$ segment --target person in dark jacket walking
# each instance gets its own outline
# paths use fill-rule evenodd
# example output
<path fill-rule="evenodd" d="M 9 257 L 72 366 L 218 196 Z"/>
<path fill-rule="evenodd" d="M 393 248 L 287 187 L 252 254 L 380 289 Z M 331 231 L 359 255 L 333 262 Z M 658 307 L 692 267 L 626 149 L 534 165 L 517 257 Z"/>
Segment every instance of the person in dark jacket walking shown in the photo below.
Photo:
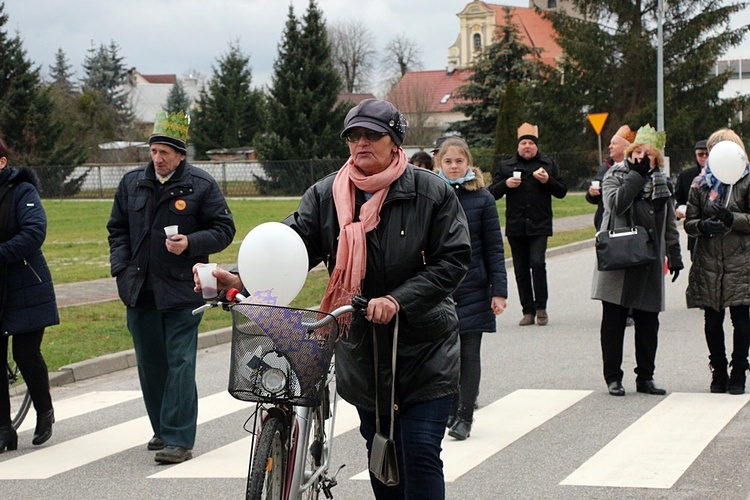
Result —
<path fill-rule="evenodd" d="M 440 176 L 455 190 L 468 221 L 471 239 L 472 257 L 469 272 L 453 295 L 459 319 L 461 358 L 460 387 L 456 411 L 449 420 L 449 436 L 462 441 L 470 436 L 474 409 L 478 394 L 481 376 L 481 343 L 483 332 L 496 332 L 496 315 L 501 314 L 506 307 L 507 289 L 507 278 L 501 228 L 494 198 L 484 187 L 483 171 L 474 166 L 470 150 L 463 138 L 451 137 L 444 142 L 436 157 Z"/>
<path fill-rule="evenodd" d="M 695 151 L 696 164 L 680 173 L 677 178 L 675 190 L 676 215 L 678 219 L 684 219 L 686 216 L 686 210 L 689 197 L 690 189 L 694 182 L 694 179 L 700 175 L 708 160 L 708 149 L 706 139 L 696 142 Z M 692 259 L 696 241 L 696 237 L 688 235 L 688 249 Z"/>
<path fill-rule="evenodd" d="M 326 312 L 348 303 L 357 292 L 370 299 L 365 315 L 353 315 L 347 334 L 337 340 L 335 347 L 337 393 L 357 408 L 369 458 L 375 433 L 376 391 L 373 337 L 377 338 L 379 357 L 377 383 L 381 424 L 385 430 L 390 427 L 390 410 L 381 402 L 391 400 L 391 358 L 394 330 L 398 327 L 397 366 L 395 377 L 395 435 L 400 481 L 397 486 L 386 486 L 370 474 L 372 489 L 377 499 L 422 499 L 439 500 L 445 498 L 445 485 L 440 452 L 451 405 L 458 388 L 460 355 L 457 314 L 451 296 L 465 276 L 471 261 L 471 244 L 465 215 L 452 189 L 433 172 L 409 164 L 401 145 L 407 130 L 406 119 L 390 102 L 367 98 L 348 112 L 341 135 L 349 145 L 350 157 L 339 171 L 322 178 L 305 192 L 297 210 L 284 221 L 301 236 L 307 249 L 311 268 L 324 261 L 331 276 L 321 307 Z M 221 269 L 213 271 L 221 288 L 243 287 L 239 277 Z M 201 287 L 196 275 L 196 290 Z"/>
<path fill-rule="evenodd" d="M 626 162 L 610 169 L 603 181 L 603 194 L 605 206 L 602 227 L 608 228 L 612 218 L 616 229 L 634 224 L 642 227 L 653 237 L 658 257 L 654 262 L 621 270 L 605 271 L 594 270 L 592 298 L 602 302 L 602 315 L 600 334 L 604 378 L 611 396 L 624 396 L 622 363 L 624 336 L 628 311 L 632 310 L 635 330 L 636 392 L 654 395 L 666 395 L 666 390 L 657 386 L 653 380 L 658 339 L 659 313 L 665 308 L 664 279 L 665 256 L 674 283 L 683 267 L 680 251 L 679 236 L 675 221 L 671 182 L 664 172 L 661 151 L 665 141 L 665 134 L 647 125 L 638 130 L 634 143 L 626 149 Z"/>
<path fill-rule="evenodd" d="M 744 394 L 750 342 L 750 241 L 750 167 L 746 165 L 743 175 L 732 187 L 730 196 L 728 186 L 715 177 L 711 170 L 712 165 L 708 164 L 690 189 L 684 226 L 686 233 L 696 239 L 686 295 L 688 308 L 704 308 L 704 332 L 709 352 L 709 361 L 712 372 L 710 392 L 717 393 Z M 731 354 L 731 374 L 727 376 L 727 359 L 723 326 L 726 308 L 728 307 L 733 326 L 733 350 Z M 720 142 L 728 140 L 736 143 L 745 151 L 743 140 L 731 129 L 720 129 L 712 134 L 707 143 L 708 151 Z"/>
<path fill-rule="evenodd" d="M 548 237 L 553 234 L 551 197 L 564 198 L 567 193 L 567 187 L 555 162 L 538 151 L 538 127 L 525 123 L 518 128 L 518 151 L 514 156 L 500 163 L 494 175 L 489 191 L 497 199 L 506 196 L 506 235 L 511 248 L 515 276 L 523 314 L 519 325 L 524 326 L 535 324 L 544 325 L 548 323 L 547 305 L 548 293 L 546 270 L 546 253 Z"/>
<path fill-rule="evenodd" d="M 133 339 L 144 401 L 154 434 L 146 448 L 157 451 L 155 461 L 163 463 L 179 463 L 191 458 L 197 423 L 197 393 L 195 377 L 198 326 L 203 315 L 192 315 L 192 310 L 205 302 L 194 290 L 192 268 L 195 263 L 207 262 L 209 254 L 218 253 L 230 245 L 236 232 L 231 212 L 215 180 L 203 170 L 195 168 L 185 161 L 188 121 L 183 112 L 168 115 L 162 111 L 157 116 L 149 142 L 152 162 L 125 174 L 118 187 L 107 228 L 109 232 L 111 273 L 116 279 L 120 298 L 127 308 L 127 325 Z M 178 234 L 166 239 L 164 227 L 178 225 Z"/>
<path fill-rule="evenodd" d="M 37 416 L 36 426 L 32 440 L 32 445 L 40 445 L 51 438 L 54 416 L 47 366 L 41 351 L 41 345 L 46 327 L 60 323 L 51 274 L 41 248 L 46 236 L 47 220 L 38 191 L 38 179 L 33 171 L 25 168 L 19 169 L 8 166 L 9 149 L 5 142 L 0 140 L 0 358 L 2 378 L 0 385 L 0 452 L 17 449 L 18 437 L 11 424 L 11 413 L 8 380 L 6 376 L 9 340 L 12 335 L 12 355 L 27 385 Z"/>

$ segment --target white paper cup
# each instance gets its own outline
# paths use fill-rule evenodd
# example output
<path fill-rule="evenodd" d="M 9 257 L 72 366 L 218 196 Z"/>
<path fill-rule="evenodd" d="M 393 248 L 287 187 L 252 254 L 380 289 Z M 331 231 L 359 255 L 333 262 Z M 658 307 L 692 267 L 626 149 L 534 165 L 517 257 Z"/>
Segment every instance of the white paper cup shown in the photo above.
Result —
<path fill-rule="evenodd" d="M 172 237 L 178 234 L 178 225 L 170 225 L 163 228 L 168 239 L 172 239 Z"/>
<path fill-rule="evenodd" d="M 522 172 L 518 171 L 513 171 L 513 177 L 516 178 L 521 178 Z"/>
<path fill-rule="evenodd" d="M 600 189 L 600 181 L 598 180 L 592 180 L 591 182 L 591 186 L 596 189 Z"/>
<path fill-rule="evenodd" d="M 197 266 L 198 275 L 202 291 L 202 295 L 204 299 L 213 299 L 218 295 L 217 290 L 217 278 L 211 273 L 216 269 L 217 265 L 216 263 L 209 263 L 207 264 L 201 264 Z"/>

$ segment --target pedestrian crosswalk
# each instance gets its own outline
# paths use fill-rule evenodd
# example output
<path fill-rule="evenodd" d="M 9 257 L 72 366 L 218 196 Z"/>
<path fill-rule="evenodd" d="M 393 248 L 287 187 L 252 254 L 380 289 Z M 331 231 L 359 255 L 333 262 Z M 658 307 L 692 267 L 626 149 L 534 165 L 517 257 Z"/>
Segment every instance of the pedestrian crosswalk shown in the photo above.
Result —
<path fill-rule="evenodd" d="M 646 407 L 644 413 L 626 426 L 603 446 L 573 467 L 573 472 L 559 482 L 559 486 L 670 489 L 750 400 L 750 395 L 735 396 L 708 394 L 672 393 L 663 398 L 643 399 L 654 404 Z M 443 458 L 446 483 L 461 483 L 473 470 L 502 453 L 511 445 L 523 446 L 524 440 L 591 397 L 592 390 L 559 390 L 519 389 L 477 410 L 471 437 L 462 443 L 447 437 L 443 443 Z M 21 454 L 9 453 L 0 455 L 0 481 L 50 479 L 142 445 L 152 436 L 147 417 L 139 416 L 68 440 L 52 441 L 47 445 Z M 216 480 L 246 477 L 251 440 L 248 436 L 210 450 L 199 450 L 194 459 L 171 467 L 161 467 L 146 476 L 150 480 L 207 478 Z M 138 391 L 99 391 L 55 402 L 57 422 L 71 421 L 92 412 L 131 402 L 141 397 Z M 248 403 L 235 400 L 224 391 L 201 398 L 199 404 L 199 426 L 238 412 L 248 413 Z M 339 400 L 336 424 L 336 436 L 357 431 L 358 421 L 356 409 Z M 347 481 L 370 480 L 366 470 L 355 470 Z M 29 418 L 20 432 L 33 427 L 33 418 Z M 578 438 L 586 440 L 585 432 Z"/>

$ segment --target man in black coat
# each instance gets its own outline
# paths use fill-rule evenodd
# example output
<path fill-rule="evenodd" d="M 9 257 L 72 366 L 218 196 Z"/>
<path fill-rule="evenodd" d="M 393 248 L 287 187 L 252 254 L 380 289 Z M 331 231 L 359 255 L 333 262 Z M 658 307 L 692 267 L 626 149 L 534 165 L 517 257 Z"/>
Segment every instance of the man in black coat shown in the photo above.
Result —
<path fill-rule="evenodd" d="M 694 180 L 705 166 L 707 162 L 708 157 L 707 140 L 701 140 L 696 143 L 694 150 L 695 152 L 696 164 L 692 167 L 682 171 L 678 176 L 676 184 L 676 188 L 674 196 L 677 207 L 675 211 L 677 217 L 681 219 L 685 219 L 685 212 L 691 186 Z M 696 241 L 696 237 L 688 236 L 688 249 L 691 255 L 691 260 Z"/>
<path fill-rule="evenodd" d="M 205 302 L 194 289 L 192 268 L 198 262 L 208 262 L 209 254 L 218 253 L 231 244 L 235 231 L 232 215 L 216 182 L 210 175 L 186 162 L 187 117 L 181 112 L 168 115 L 162 111 L 158 115 L 149 141 L 152 162 L 125 174 L 119 185 L 108 224 L 110 251 L 111 274 L 116 277 L 120 298 L 127 307 L 127 325 L 133 339 L 143 398 L 154 434 L 146 448 L 157 451 L 155 461 L 162 463 L 179 463 L 191 458 L 197 425 L 197 391 L 195 379 L 198 326 L 203 314 L 192 316 L 192 310 Z M 167 238 L 164 227 L 178 226 L 178 233 Z"/>
<path fill-rule="evenodd" d="M 525 123 L 518 128 L 518 150 L 514 156 L 501 162 L 496 171 L 489 190 L 497 200 L 506 195 L 506 235 L 511 248 L 514 271 L 523 312 L 519 325 L 524 326 L 534 324 L 545 325 L 549 322 L 546 308 L 548 297 L 545 257 L 548 237 L 553 234 L 551 197 L 562 198 L 566 195 L 567 189 L 556 162 L 538 152 L 538 127 Z"/>

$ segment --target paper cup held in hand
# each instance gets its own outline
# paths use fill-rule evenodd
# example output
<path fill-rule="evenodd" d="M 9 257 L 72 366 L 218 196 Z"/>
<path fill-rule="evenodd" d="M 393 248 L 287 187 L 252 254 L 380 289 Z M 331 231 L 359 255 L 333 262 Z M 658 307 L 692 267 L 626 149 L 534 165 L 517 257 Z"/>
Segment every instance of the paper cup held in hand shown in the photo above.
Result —
<path fill-rule="evenodd" d="M 168 239 L 172 239 L 172 237 L 178 234 L 178 225 L 170 225 L 163 228 Z"/>
<path fill-rule="evenodd" d="M 598 180 L 592 180 L 591 182 L 591 186 L 596 189 L 599 189 L 600 187 L 600 181 Z"/>
<path fill-rule="evenodd" d="M 217 295 L 217 278 L 211 273 L 216 269 L 217 265 L 216 263 L 208 263 L 206 264 L 201 264 L 196 267 L 202 291 L 202 295 L 204 299 L 214 299 Z"/>
<path fill-rule="evenodd" d="M 522 172 L 518 171 L 513 171 L 513 177 L 516 178 L 521 178 Z"/>

